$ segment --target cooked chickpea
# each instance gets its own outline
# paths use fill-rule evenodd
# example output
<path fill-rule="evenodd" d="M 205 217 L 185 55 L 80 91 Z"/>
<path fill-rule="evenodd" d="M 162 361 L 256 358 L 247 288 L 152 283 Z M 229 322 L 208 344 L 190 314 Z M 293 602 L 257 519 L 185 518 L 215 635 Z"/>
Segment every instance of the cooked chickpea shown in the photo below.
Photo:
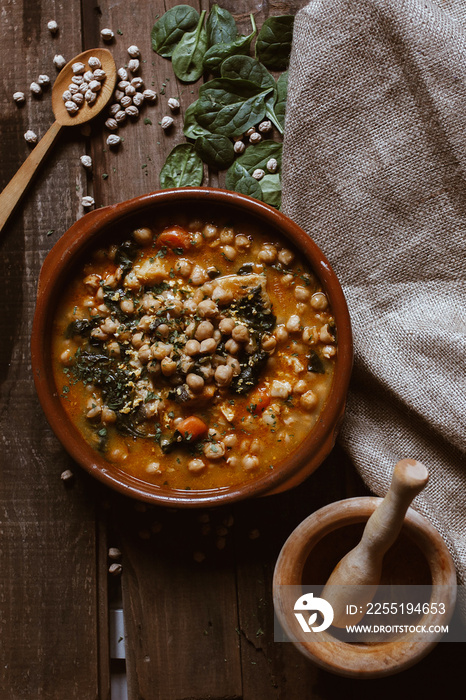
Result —
<path fill-rule="evenodd" d="M 103 285 L 104 283 L 104 286 L 112 288 L 116 287 L 117 283 L 117 280 L 116 280 L 114 275 L 108 275 L 104 280 Z"/>
<path fill-rule="evenodd" d="M 168 337 L 170 330 L 169 326 L 166 324 L 160 324 L 156 329 L 156 334 L 164 339 Z"/>
<path fill-rule="evenodd" d="M 193 314 L 196 312 L 197 306 L 197 302 L 193 299 L 187 299 L 184 303 L 183 305 L 185 310 L 188 314 Z"/>
<path fill-rule="evenodd" d="M 205 470 L 206 466 L 206 464 L 200 459 L 193 459 L 188 463 L 187 467 L 188 471 L 194 474 L 196 474 L 200 473 Z"/>
<path fill-rule="evenodd" d="M 134 334 L 132 338 L 131 343 L 132 344 L 134 348 L 138 349 L 139 348 L 143 345 L 143 338 L 144 336 L 142 332 Z"/>
<path fill-rule="evenodd" d="M 217 341 L 215 342 L 219 343 L 222 337 L 222 336 L 221 332 L 217 329 L 215 329 L 213 333 L 213 338 Z"/>
<path fill-rule="evenodd" d="M 192 284 L 198 286 L 204 284 L 208 278 L 206 270 L 202 267 L 198 265 L 195 265 L 191 273 L 190 279 Z"/>
<path fill-rule="evenodd" d="M 227 386 L 231 383 L 233 376 L 233 371 L 231 366 L 225 365 L 219 365 L 215 371 L 215 375 L 214 375 L 216 383 L 220 386 Z"/>
<path fill-rule="evenodd" d="M 271 335 L 264 335 L 261 342 L 261 346 L 264 351 L 269 352 L 273 351 L 277 345 L 277 341 L 275 337 Z"/>
<path fill-rule="evenodd" d="M 323 347 L 322 352 L 323 357 L 327 358 L 328 359 L 336 355 L 336 350 L 335 346 L 331 345 L 327 345 Z"/>
<path fill-rule="evenodd" d="M 246 235 L 240 234 L 236 236 L 235 237 L 235 246 L 239 253 L 240 252 L 244 252 L 250 248 L 251 244 L 249 240 Z"/>
<path fill-rule="evenodd" d="M 322 292 L 317 292 L 312 295 L 310 304 L 313 309 L 321 311 L 327 309 L 328 305 L 328 301 L 326 295 Z"/>
<path fill-rule="evenodd" d="M 123 444 L 122 446 L 116 447 L 110 451 L 109 456 L 110 460 L 113 461 L 120 462 L 125 461 L 128 457 L 128 451 L 127 447 Z"/>
<path fill-rule="evenodd" d="M 101 419 L 102 423 L 106 424 L 110 424 L 115 423 L 116 419 L 116 412 L 111 409 L 105 406 L 102 410 Z"/>
<path fill-rule="evenodd" d="M 100 287 L 100 277 L 96 274 L 91 274 L 84 278 L 83 282 L 86 288 L 89 293 L 96 292 Z"/>
<path fill-rule="evenodd" d="M 278 258 L 279 262 L 286 266 L 290 265 L 293 261 L 295 256 L 294 255 L 291 251 L 285 248 L 282 248 L 278 254 Z"/>
<path fill-rule="evenodd" d="M 239 361 L 235 358 L 229 355 L 227 357 L 227 365 L 231 367 L 233 374 L 233 376 L 237 376 L 241 371 L 241 367 Z"/>
<path fill-rule="evenodd" d="M 170 376 L 174 374 L 176 370 L 177 365 L 176 361 L 175 361 L 168 357 L 166 357 L 161 360 L 161 371 L 164 376 Z"/>
<path fill-rule="evenodd" d="M 291 315 L 286 324 L 286 328 L 288 332 L 297 332 L 300 330 L 301 324 L 301 320 L 299 316 L 297 315 Z"/>
<path fill-rule="evenodd" d="M 311 296 L 310 290 L 303 286 L 299 285 L 297 285 L 294 290 L 294 295 L 297 301 L 301 302 L 305 302 L 309 300 Z"/>
<path fill-rule="evenodd" d="M 133 237 L 136 242 L 141 246 L 145 246 L 149 245 L 152 241 L 153 237 L 152 231 L 147 227 L 143 227 L 137 229 L 133 231 Z"/>
<path fill-rule="evenodd" d="M 101 405 L 96 404 L 98 403 L 93 402 L 92 407 L 88 410 L 87 414 L 87 418 L 90 420 L 95 420 L 101 417 L 102 409 Z"/>
<path fill-rule="evenodd" d="M 223 251 L 222 251 L 226 259 L 230 261 L 234 261 L 236 259 L 238 252 L 233 246 L 227 245 L 223 247 Z"/>
<path fill-rule="evenodd" d="M 124 280 L 124 286 L 128 288 L 133 290 L 137 289 L 141 286 L 138 278 L 135 273 L 131 270 L 126 276 Z"/>
<path fill-rule="evenodd" d="M 201 345 L 200 345 L 199 341 L 198 341 L 194 339 L 190 339 L 192 340 L 188 340 L 185 346 L 184 351 L 186 355 L 193 356 L 199 354 L 200 352 Z"/>
<path fill-rule="evenodd" d="M 161 307 L 161 302 L 153 297 L 151 294 L 146 293 L 142 298 L 141 305 L 143 310 L 147 313 L 154 313 Z"/>
<path fill-rule="evenodd" d="M 104 332 L 100 329 L 102 328 L 96 327 L 98 328 L 94 328 L 91 332 L 91 337 L 101 341 L 104 341 L 108 339 L 108 335 Z"/>
<path fill-rule="evenodd" d="M 235 236 L 234 230 L 231 228 L 225 227 L 227 228 L 222 229 L 221 233 L 220 234 L 220 241 L 223 245 L 227 244 L 231 244 L 234 242 Z"/>
<path fill-rule="evenodd" d="M 197 311 L 198 315 L 203 318 L 205 317 L 210 318 L 216 316 L 218 313 L 218 308 L 215 302 L 210 299 L 205 299 L 198 304 Z"/>
<path fill-rule="evenodd" d="M 275 336 L 278 342 L 284 342 L 288 340 L 288 333 L 284 325 L 281 324 L 276 327 L 275 334 Z"/>
<path fill-rule="evenodd" d="M 290 287 L 293 281 L 293 275 L 291 274 L 286 274 L 281 278 L 281 282 L 284 287 Z"/>
<path fill-rule="evenodd" d="M 234 469 L 238 467 L 240 463 L 239 457 L 231 456 L 227 459 L 227 463 L 230 468 Z"/>
<path fill-rule="evenodd" d="M 310 411 L 314 409 L 317 405 L 318 401 L 316 394 L 312 390 L 308 390 L 301 396 L 300 401 L 300 406 L 304 409 Z"/>
<path fill-rule="evenodd" d="M 150 346 L 148 344 L 144 344 L 139 348 L 138 353 L 138 357 L 139 361 L 143 364 L 147 364 L 151 358 L 151 354 L 152 355 Z"/>
<path fill-rule="evenodd" d="M 225 318 L 220 321 L 219 325 L 219 329 L 221 333 L 226 335 L 230 335 L 232 331 L 235 326 L 235 322 L 233 318 Z"/>
<path fill-rule="evenodd" d="M 233 327 L 232 336 L 233 340 L 239 343 L 248 343 L 250 335 L 248 328 L 243 324 L 239 324 Z"/>
<path fill-rule="evenodd" d="M 228 448 L 232 448 L 236 446 L 238 441 L 238 440 L 237 436 L 233 433 L 225 436 L 223 440 L 224 445 Z"/>
<path fill-rule="evenodd" d="M 202 234 L 206 240 L 211 240 L 217 237 L 218 233 L 218 230 L 216 226 L 212 224 L 206 224 L 202 230 Z"/>
<path fill-rule="evenodd" d="M 327 344 L 330 343 L 334 343 L 335 341 L 334 336 L 330 333 L 328 324 L 325 324 L 320 330 L 319 335 L 320 341 Z"/>
<path fill-rule="evenodd" d="M 189 373 L 186 378 L 186 382 L 188 386 L 194 393 L 198 393 L 202 391 L 204 387 L 205 383 L 203 378 L 197 374 L 193 373 Z"/>
<path fill-rule="evenodd" d="M 120 347 L 118 343 L 119 342 L 113 341 L 107 345 L 107 349 L 110 355 L 113 356 L 119 357 L 121 353 Z"/>
<path fill-rule="evenodd" d="M 251 444 L 250 451 L 253 455 L 258 455 L 262 453 L 264 448 L 264 447 L 261 441 L 257 439 L 254 439 Z"/>
<path fill-rule="evenodd" d="M 217 342 L 212 338 L 207 338 L 200 343 L 200 352 L 203 354 L 211 354 L 216 351 L 217 346 Z"/>
<path fill-rule="evenodd" d="M 104 322 L 101 326 L 102 331 L 108 335 L 112 335 L 116 333 L 119 327 L 119 324 L 115 321 L 109 317 L 107 317 Z"/>
<path fill-rule="evenodd" d="M 101 316 L 106 316 L 110 315 L 110 311 L 108 307 L 104 304 L 102 304 L 97 307 L 98 311 Z"/>
<path fill-rule="evenodd" d="M 242 461 L 242 465 L 244 469 L 244 470 L 249 471 L 256 469 L 259 465 L 259 460 L 257 456 L 248 454 L 243 457 Z"/>
<path fill-rule="evenodd" d="M 184 278 L 189 277 L 192 269 L 192 264 L 188 260 L 184 259 L 178 259 L 175 265 L 175 269 L 178 274 Z"/>
<path fill-rule="evenodd" d="M 60 358 L 60 362 L 65 365 L 69 364 L 72 355 L 71 350 L 68 348 L 61 353 Z"/>
<path fill-rule="evenodd" d="M 298 394 L 304 394 L 308 388 L 306 382 L 303 380 L 298 380 L 293 386 L 293 393 Z"/>
<path fill-rule="evenodd" d="M 303 330 L 302 336 L 302 340 L 307 344 L 312 345 L 316 343 L 318 338 L 318 332 L 316 327 L 310 327 L 306 326 Z"/>
<path fill-rule="evenodd" d="M 204 446 L 204 455 L 209 459 L 214 460 L 221 459 L 225 454 L 225 445 L 221 442 L 207 442 Z"/>
<path fill-rule="evenodd" d="M 130 299 L 123 299 L 120 303 L 120 307 L 123 312 L 124 313 L 129 315 L 134 313 L 134 302 Z"/>
<path fill-rule="evenodd" d="M 153 359 L 162 360 L 167 357 L 168 357 L 172 349 L 173 346 L 158 342 L 150 347 Z"/>
<path fill-rule="evenodd" d="M 199 325 L 195 333 L 195 337 L 199 342 L 206 339 L 212 337 L 214 332 L 214 328 L 213 324 L 209 321 L 203 321 L 199 323 Z"/>
<path fill-rule="evenodd" d="M 264 245 L 264 247 L 259 251 L 258 258 L 259 261 L 267 265 L 272 265 L 277 259 L 277 251 L 275 247 L 271 245 Z"/>
<path fill-rule="evenodd" d="M 273 380 L 272 383 L 270 393 L 272 397 L 287 399 L 291 391 L 291 386 L 289 382 L 285 381 Z"/>
<path fill-rule="evenodd" d="M 239 350 L 239 345 L 234 339 L 230 338 L 225 344 L 225 348 L 227 352 L 233 355 L 237 353 Z"/>

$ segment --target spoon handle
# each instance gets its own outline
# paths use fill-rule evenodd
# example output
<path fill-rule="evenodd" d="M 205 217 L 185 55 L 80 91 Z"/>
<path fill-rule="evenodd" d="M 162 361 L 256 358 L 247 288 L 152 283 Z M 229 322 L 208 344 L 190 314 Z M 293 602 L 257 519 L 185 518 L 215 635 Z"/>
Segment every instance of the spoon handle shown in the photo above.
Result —
<path fill-rule="evenodd" d="M 17 172 L 3 190 L 0 196 L 0 234 L 2 231 L 10 216 L 16 208 L 39 167 L 57 138 L 62 127 L 58 122 L 54 122 L 49 129 L 29 155 Z"/>

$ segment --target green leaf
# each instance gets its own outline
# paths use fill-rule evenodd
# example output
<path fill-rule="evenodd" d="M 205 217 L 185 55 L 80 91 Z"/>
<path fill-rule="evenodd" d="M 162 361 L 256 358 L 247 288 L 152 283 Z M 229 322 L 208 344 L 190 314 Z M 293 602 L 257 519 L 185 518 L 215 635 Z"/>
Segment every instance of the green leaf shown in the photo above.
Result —
<path fill-rule="evenodd" d="M 257 29 L 253 15 L 250 15 L 253 31 L 249 36 L 241 36 L 232 41 L 225 43 L 219 43 L 214 45 L 209 48 L 204 57 L 204 68 L 214 73 L 218 72 L 223 61 L 230 56 L 238 54 L 247 55 L 252 41 L 256 34 Z"/>
<path fill-rule="evenodd" d="M 187 186 L 198 186 L 202 184 L 203 176 L 203 167 L 202 160 L 195 152 L 192 144 L 179 144 L 172 149 L 165 162 L 160 174 L 160 182 L 162 189 L 173 188 Z"/>
<path fill-rule="evenodd" d="M 257 59 L 268 68 L 276 70 L 283 70 L 287 68 L 290 56 L 293 31 L 294 15 L 283 15 L 269 18 L 264 22 L 258 36 L 255 49 Z"/>
<path fill-rule="evenodd" d="M 196 117 L 197 101 L 189 106 L 185 113 L 183 132 L 187 138 L 196 139 L 200 136 L 212 133 L 201 126 L 198 122 Z"/>
<path fill-rule="evenodd" d="M 276 84 L 273 77 L 260 62 L 249 56 L 235 55 L 225 59 L 221 65 L 221 77 L 226 78 L 247 80 L 257 85 L 262 88 L 267 88 L 271 87 L 275 88 Z"/>
<path fill-rule="evenodd" d="M 200 125 L 209 131 L 231 137 L 239 136 L 256 124 L 265 116 L 265 99 L 273 87 L 263 89 L 249 81 L 234 79 L 222 78 L 210 81 L 201 86 L 199 90 L 199 96 L 195 112 L 196 119 Z"/>
<path fill-rule="evenodd" d="M 279 172 L 281 167 L 282 153 L 282 143 L 278 143 L 270 140 L 267 140 L 246 149 L 246 151 L 236 160 L 235 165 L 239 165 L 245 169 L 250 176 L 257 169 L 267 170 L 267 163 L 270 158 L 276 158 Z M 228 179 L 228 172 L 226 178 Z"/>
<path fill-rule="evenodd" d="M 172 56 L 173 69 L 177 78 L 183 82 L 195 82 L 200 78 L 203 72 L 203 61 L 207 48 L 207 34 L 203 25 L 206 12 L 204 9 L 201 14 L 197 27 L 194 31 L 185 33 L 174 50 Z"/>
<path fill-rule="evenodd" d="M 287 96 L 288 84 L 288 71 L 279 76 L 277 83 L 277 97 L 275 102 L 274 109 L 276 115 L 283 129 L 285 121 L 285 112 Z"/>
<path fill-rule="evenodd" d="M 227 168 L 233 163 L 235 156 L 233 145 L 230 139 L 225 136 L 217 134 L 210 134 L 198 137 L 194 145 L 195 151 L 202 159 L 206 164 L 218 170 L 222 170 Z"/>
<path fill-rule="evenodd" d="M 171 57 L 175 47 L 186 32 L 193 31 L 199 22 L 199 13 L 192 7 L 188 5 L 177 5 L 166 12 L 154 25 L 151 33 L 152 43 L 152 49 L 165 58 Z"/>
<path fill-rule="evenodd" d="M 220 8 L 216 3 L 212 8 L 209 14 L 206 25 L 208 40 L 208 46 L 210 47 L 216 44 L 224 44 L 233 41 L 237 38 L 237 30 L 236 23 L 230 12 L 223 8 Z"/>
<path fill-rule="evenodd" d="M 228 189 L 253 197 L 262 201 L 262 191 L 259 182 L 248 173 L 248 172 L 237 160 L 230 168 L 227 172 L 225 186 Z"/>
<path fill-rule="evenodd" d="M 272 206 L 280 209 L 281 201 L 281 179 L 279 173 L 267 173 L 259 182 L 263 197 L 263 201 Z"/>

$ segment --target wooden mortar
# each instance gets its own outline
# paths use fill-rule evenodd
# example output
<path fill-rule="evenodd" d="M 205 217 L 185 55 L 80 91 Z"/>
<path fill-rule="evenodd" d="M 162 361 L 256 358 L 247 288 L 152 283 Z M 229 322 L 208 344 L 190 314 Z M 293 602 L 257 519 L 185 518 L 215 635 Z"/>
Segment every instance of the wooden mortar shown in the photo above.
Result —
<path fill-rule="evenodd" d="M 410 632 L 391 641 L 366 644 L 345 642 L 333 635 L 332 628 L 319 633 L 298 634 L 293 610 L 297 590 L 289 586 L 319 585 L 323 587 L 336 564 L 360 539 L 365 523 L 383 500 L 375 497 L 360 497 L 333 503 L 315 512 L 299 525 L 284 544 L 276 564 L 273 583 L 275 611 L 285 632 L 299 650 L 309 659 L 326 670 L 347 677 L 366 678 L 388 676 L 406 669 L 418 662 L 434 648 L 438 640 L 420 641 Z M 413 623 L 424 625 L 446 625 L 449 621 L 456 601 L 456 573 L 452 559 L 441 536 L 424 517 L 409 508 L 398 540 L 386 554 L 380 584 L 433 586 L 429 603 L 445 603 L 446 614 L 427 613 Z M 434 586 L 449 586 L 439 590 Z"/>

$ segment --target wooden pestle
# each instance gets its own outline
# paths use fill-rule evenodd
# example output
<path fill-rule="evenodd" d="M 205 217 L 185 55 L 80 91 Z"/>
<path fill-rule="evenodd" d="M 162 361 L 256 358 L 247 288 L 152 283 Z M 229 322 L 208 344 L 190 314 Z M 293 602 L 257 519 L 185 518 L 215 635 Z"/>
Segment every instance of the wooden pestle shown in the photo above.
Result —
<path fill-rule="evenodd" d="M 321 596 L 332 605 L 334 612 L 333 626 L 342 628 L 349 624 L 357 624 L 365 614 L 366 606 L 373 598 L 380 580 L 384 555 L 397 538 L 401 530 L 406 512 L 412 500 L 426 486 L 429 476 L 428 471 L 423 464 L 413 459 L 404 459 L 396 464 L 388 493 L 367 522 L 360 542 L 336 565 L 325 586 Z M 349 604 L 357 607 L 357 612 L 351 615 L 346 611 Z"/>

